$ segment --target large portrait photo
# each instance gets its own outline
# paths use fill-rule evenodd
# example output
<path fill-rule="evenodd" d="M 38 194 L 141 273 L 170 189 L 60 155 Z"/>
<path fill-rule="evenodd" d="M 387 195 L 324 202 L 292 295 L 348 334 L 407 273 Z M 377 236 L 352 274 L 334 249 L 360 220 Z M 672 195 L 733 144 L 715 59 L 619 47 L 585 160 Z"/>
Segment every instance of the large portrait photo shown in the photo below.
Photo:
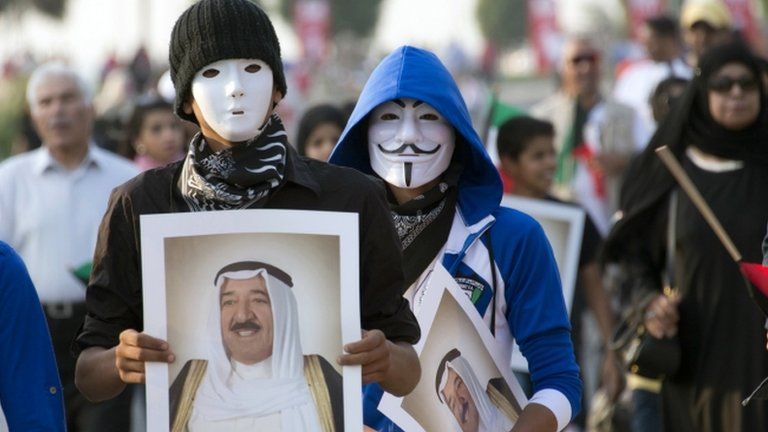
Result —
<path fill-rule="evenodd" d="M 527 401 L 509 366 L 509 358 L 474 310 L 473 304 L 447 271 L 441 266 L 436 266 L 424 295 L 418 318 L 422 331 L 422 339 L 416 347 L 422 369 L 422 376 L 415 390 L 401 399 L 385 393 L 379 406 L 380 410 L 405 431 L 510 432 Z"/>
<path fill-rule="evenodd" d="M 197 214 L 142 217 L 142 241 L 145 288 L 145 328 L 165 337 L 177 357 L 171 365 L 150 364 L 147 370 L 148 429 L 180 432 L 258 430 L 281 431 L 342 431 L 359 421 L 360 379 L 353 369 L 336 364 L 344 343 L 357 340 L 360 330 L 357 296 L 356 220 L 336 219 L 314 212 L 260 210 L 224 212 L 204 216 L 215 221 L 200 220 Z M 356 276 L 352 279 L 342 269 Z"/>

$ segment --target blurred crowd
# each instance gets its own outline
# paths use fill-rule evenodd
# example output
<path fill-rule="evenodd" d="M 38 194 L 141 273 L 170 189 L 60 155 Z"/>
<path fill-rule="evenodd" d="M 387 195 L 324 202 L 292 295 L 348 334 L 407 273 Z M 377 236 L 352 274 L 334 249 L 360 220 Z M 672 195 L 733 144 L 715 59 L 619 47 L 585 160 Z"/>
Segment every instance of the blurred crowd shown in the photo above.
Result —
<path fill-rule="evenodd" d="M 571 315 L 572 334 L 584 383 L 584 409 L 569 431 L 768 431 L 768 404 L 756 400 L 742 409 L 741 401 L 768 373 L 762 317 L 746 295 L 738 270 L 683 193 L 677 190 L 652 151 L 666 145 L 680 158 L 747 260 L 759 262 L 768 213 L 767 187 L 768 61 L 748 50 L 726 7 L 718 1 L 686 2 L 679 16 L 657 15 L 646 20 L 641 32 L 642 54 L 608 64 L 606 46 L 593 34 L 567 35 L 556 70 L 556 89 L 536 96 L 535 103 L 500 98 L 515 93 L 498 89 L 515 84 L 487 81 L 491 73 L 456 71 L 478 129 L 504 181 L 505 193 L 583 208 L 586 216 Z M 46 314 L 64 387 L 70 430 L 141 430 L 141 390 L 132 388 L 125 397 L 92 405 L 76 393 L 69 343 L 84 315 L 82 304 L 93 239 L 111 189 L 135 175 L 184 158 L 198 125 L 180 120 L 173 111 L 175 93 L 166 64 L 153 64 L 142 48 L 127 62 L 112 56 L 104 62 L 94 94 L 77 74 L 61 63 L 36 63 L 30 56 L 5 63 L 0 80 L 7 84 L 0 97 L 18 102 L 13 115 L 8 107 L 0 110 L 13 120 L 1 143 L 8 159 L 0 165 L 0 239 L 12 245 L 26 262 Z M 295 67 L 288 93 L 297 92 L 278 106 L 291 140 L 301 155 L 327 162 L 355 105 L 354 97 L 317 97 L 312 76 Z M 677 338 L 683 355 L 674 371 L 637 370 L 613 337 L 617 328 L 639 308 L 645 330 L 661 339 Z M 27 177 L 41 197 L 20 204 L 4 182 Z M 56 184 L 38 184 L 34 174 L 48 169 L 60 172 Z M 51 262 L 60 262 L 70 273 L 43 277 Z M 45 146 L 62 157 L 56 161 L 46 160 L 39 151 Z M 56 287 L 66 277 L 74 287 L 64 294 Z M 111 172 L 89 173 L 87 164 L 108 168 Z M 70 220 L 74 212 L 89 212 L 92 216 Z M 39 228 L 52 218 L 58 222 L 46 231 Z M 21 91 L 26 103 L 12 96 Z"/>

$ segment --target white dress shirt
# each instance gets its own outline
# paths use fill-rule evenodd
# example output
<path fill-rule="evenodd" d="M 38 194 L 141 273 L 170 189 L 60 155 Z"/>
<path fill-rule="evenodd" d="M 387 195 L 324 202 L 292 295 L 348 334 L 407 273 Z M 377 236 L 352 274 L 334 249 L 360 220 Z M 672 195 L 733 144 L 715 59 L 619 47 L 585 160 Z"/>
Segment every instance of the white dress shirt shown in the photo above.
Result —
<path fill-rule="evenodd" d="M 654 131 L 656 127 L 650 104 L 650 97 L 660 82 L 673 75 L 685 79 L 691 79 L 693 74 L 692 68 L 678 58 L 668 63 L 664 62 L 655 62 L 649 59 L 640 61 L 628 67 L 616 80 L 613 93 L 614 99 L 633 107 L 639 115 L 644 124 L 644 128 L 650 131 Z"/>
<path fill-rule="evenodd" d="M 75 302 L 84 300 L 85 286 L 72 274 L 72 270 L 92 260 L 97 237 L 98 228 L 107 207 L 108 200 L 111 190 L 139 173 L 131 162 L 97 147 L 92 143 L 84 160 L 77 168 L 70 170 L 58 163 L 44 146 L 36 150 L 9 158 L 0 165 L 0 239 L 8 243 L 19 252 L 27 266 L 42 302 Z"/>

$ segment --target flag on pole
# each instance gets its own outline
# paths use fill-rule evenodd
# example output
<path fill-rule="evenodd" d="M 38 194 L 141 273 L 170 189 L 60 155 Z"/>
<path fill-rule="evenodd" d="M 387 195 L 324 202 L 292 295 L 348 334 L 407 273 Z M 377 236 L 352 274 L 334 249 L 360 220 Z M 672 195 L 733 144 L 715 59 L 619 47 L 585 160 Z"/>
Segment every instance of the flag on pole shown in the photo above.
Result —
<path fill-rule="evenodd" d="M 749 296 L 758 307 L 767 319 L 766 327 L 768 330 L 768 268 L 762 265 L 743 261 L 741 254 L 732 240 L 699 192 L 691 180 L 667 146 L 662 146 L 655 151 L 682 189 L 686 193 L 733 259 L 738 265 L 744 277 Z M 768 378 L 765 378 L 760 384 L 747 398 L 742 401 L 742 405 L 746 406 L 752 399 L 768 399 Z"/>

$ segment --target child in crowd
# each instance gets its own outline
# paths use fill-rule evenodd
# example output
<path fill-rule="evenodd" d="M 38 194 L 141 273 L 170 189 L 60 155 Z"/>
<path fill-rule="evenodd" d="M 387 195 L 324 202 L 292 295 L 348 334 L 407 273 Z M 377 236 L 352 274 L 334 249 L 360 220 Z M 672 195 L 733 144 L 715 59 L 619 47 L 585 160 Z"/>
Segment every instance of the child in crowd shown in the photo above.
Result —
<path fill-rule="evenodd" d="M 333 148 L 336 144 L 346 123 L 346 117 L 342 110 L 330 104 L 321 104 L 309 108 L 304 114 L 299 124 L 297 139 L 297 149 L 300 155 L 322 161 L 327 161 Z"/>
<path fill-rule="evenodd" d="M 147 96 L 137 102 L 127 126 L 127 140 L 124 148 L 125 156 L 133 160 L 139 169 L 143 171 L 164 166 L 170 163 L 180 160 L 184 157 L 185 136 L 181 121 L 174 114 L 172 105 L 157 96 Z"/>
<path fill-rule="evenodd" d="M 526 116 L 518 116 L 507 121 L 498 130 L 497 143 L 501 172 L 512 180 L 512 193 L 523 197 L 563 203 L 551 196 L 549 192 L 552 187 L 557 164 L 554 142 L 555 131 L 552 123 Z M 603 286 L 601 269 L 598 260 L 598 254 L 602 241 L 600 234 L 589 216 L 585 215 L 584 233 L 582 238 L 577 283 L 574 295 L 571 319 L 575 351 L 585 377 L 585 390 L 588 386 L 590 371 L 585 370 L 584 359 L 580 354 L 581 320 L 585 306 L 592 311 L 597 321 L 604 348 L 609 345 L 613 332 L 614 320 L 609 297 Z M 611 351 L 605 349 L 601 372 L 602 385 L 613 399 L 617 398 L 622 389 L 622 376 L 615 354 Z M 582 412 L 588 411 L 586 406 Z"/>

